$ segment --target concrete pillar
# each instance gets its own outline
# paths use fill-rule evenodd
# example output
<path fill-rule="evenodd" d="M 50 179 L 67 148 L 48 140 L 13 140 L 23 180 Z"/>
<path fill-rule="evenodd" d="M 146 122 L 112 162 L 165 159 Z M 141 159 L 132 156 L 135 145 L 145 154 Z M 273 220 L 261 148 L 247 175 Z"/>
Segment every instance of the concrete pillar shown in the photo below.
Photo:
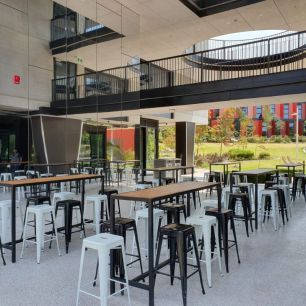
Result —
<path fill-rule="evenodd" d="M 181 158 L 182 160 L 182 165 L 187 166 L 193 166 L 194 164 L 194 147 L 195 127 L 195 123 L 189 122 L 176 122 L 176 158 Z"/>

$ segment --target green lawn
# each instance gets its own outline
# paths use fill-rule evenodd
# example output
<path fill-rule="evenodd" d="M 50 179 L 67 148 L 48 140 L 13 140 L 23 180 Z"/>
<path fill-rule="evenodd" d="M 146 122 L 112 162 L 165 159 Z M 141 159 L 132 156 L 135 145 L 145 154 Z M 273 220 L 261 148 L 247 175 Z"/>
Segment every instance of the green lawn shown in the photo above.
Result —
<path fill-rule="evenodd" d="M 256 160 L 242 161 L 242 169 L 246 170 L 258 168 L 275 168 L 275 165 L 279 164 L 283 164 L 282 156 L 286 157 L 289 156 L 292 161 L 295 161 L 296 153 L 296 147 L 295 143 L 270 143 L 260 144 L 248 143 L 246 149 L 251 150 L 255 153 L 255 157 L 261 152 L 269 152 L 272 157 L 268 160 Z M 206 143 L 199 146 L 199 153 L 205 155 L 209 153 L 220 153 L 220 144 L 216 143 Z M 306 148 L 306 144 L 302 143 L 299 143 L 298 150 L 298 160 L 301 162 L 306 160 L 306 153 L 303 152 L 303 148 Z M 238 144 L 233 146 L 223 146 L 222 152 L 224 153 L 233 148 L 237 147 L 242 148 Z M 195 146 L 195 152 L 197 152 L 197 146 Z M 262 145 L 265 149 L 258 147 Z M 207 163 L 204 168 L 208 167 Z"/>

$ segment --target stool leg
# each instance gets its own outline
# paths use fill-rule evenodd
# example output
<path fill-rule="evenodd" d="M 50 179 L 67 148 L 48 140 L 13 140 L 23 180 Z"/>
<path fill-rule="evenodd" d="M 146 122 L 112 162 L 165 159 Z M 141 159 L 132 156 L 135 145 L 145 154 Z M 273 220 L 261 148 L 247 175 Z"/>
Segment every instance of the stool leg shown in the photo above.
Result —
<path fill-rule="evenodd" d="M 200 281 L 203 295 L 205 292 L 203 282 L 202 274 L 200 265 L 199 252 L 198 254 L 197 242 L 194 230 L 192 233 L 193 246 L 196 257 L 198 271 L 199 273 Z M 187 252 L 185 252 L 186 258 L 187 260 Z M 186 269 L 186 273 L 187 275 L 187 271 Z M 187 282 L 187 279 L 186 277 L 186 281 Z M 186 283 L 186 285 L 188 284 Z M 187 264 L 187 261 L 186 262 Z"/>
<path fill-rule="evenodd" d="M 43 214 L 39 212 L 38 211 L 36 218 L 36 237 L 37 249 L 37 261 L 38 265 L 40 263 L 41 251 L 42 246 L 43 228 Z"/>
<path fill-rule="evenodd" d="M 128 281 L 127 266 L 125 254 L 125 250 L 124 243 L 121 244 L 122 255 L 124 270 L 126 283 L 125 281 L 125 284 L 127 292 L 129 305 L 131 306 L 132 304 L 131 305 L 130 293 Z"/>
<path fill-rule="evenodd" d="M 182 292 L 183 304 L 185 306 L 187 305 L 187 251 L 186 240 L 183 234 L 184 233 L 179 233 L 176 238 L 177 248 L 178 257 L 180 270 L 180 276 Z M 196 242 L 194 246 L 196 247 Z M 174 249 L 174 253 L 175 255 L 175 251 Z"/>
<path fill-rule="evenodd" d="M 244 220 L 247 236 L 248 237 L 249 237 L 248 222 L 248 214 L 247 208 L 246 206 L 247 204 L 245 200 L 246 199 L 242 199 L 241 203 L 242 203 L 243 212 L 244 216 Z"/>
<path fill-rule="evenodd" d="M 240 260 L 239 253 L 237 240 L 235 228 L 234 219 L 232 215 L 230 218 L 230 219 L 232 230 L 234 238 L 236 250 L 238 261 L 239 264 L 240 262 Z"/>
<path fill-rule="evenodd" d="M 141 274 L 143 274 L 143 269 L 142 265 L 141 254 L 139 244 L 137 229 L 135 223 L 133 225 L 133 229 L 135 237 L 137 250 L 139 258 L 140 266 Z"/>
<path fill-rule="evenodd" d="M 24 223 L 23 236 L 22 250 L 21 251 L 20 258 L 23 258 L 23 254 L 26 241 L 27 233 L 27 229 L 28 217 L 29 213 L 26 211 Z"/>
<path fill-rule="evenodd" d="M 170 269 L 171 285 L 173 285 L 175 269 L 176 251 L 176 242 L 174 238 L 170 238 Z"/>
<path fill-rule="evenodd" d="M 71 242 L 71 232 L 72 220 L 72 216 L 73 208 L 68 205 L 65 205 L 65 237 L 66 253 L 68 253 L 69 245 L 70 240 Z"/>
<path fill-rule="evenodd" d="M 100 305 L 102 306 L 106 306 L 108 305 L 107 300 L 108 302 L 108 290 L 109 272 L 109 268 L 108 264 L 109 260 L 109 255 L 108 251 L 100 250 L 98 251 L 99 265 L 99 279 L 100 287 L 99 285 L 100 291 Z"/>
<path fill-rule="evenodd" d="M 218 242 L 217 244 L 216 242 L 217 256 L 219 268 L 219 270 L 222 276 L 223 276 L 222 266 L 221 261 L 220 250 Z M 214 236 L 217 237 L 218 233 L 218 228 L 219 226 L 217 221 L 216 224 L 213 225 Z"/>
<path fill-rule="evenodd" d="M 3 265 L 7 265 L 6 264 L 4 257 L 2 245 L 1 238 L 0 236 L 0 247 L 1 255 L 3 263 Z"/>
<path fill-rule="evenodd" d="M 80 212 L 81 219 L 80 221 L 81 225 L 81 229 L 83 232 L 84 237 L 86 237 L 85 229 L 84 220 L 83 210 L 82 209 L 81 204 L 78 205 Z M 70 233 L 70 237 L 71 238 L 71 235 Z M 72 240 L 70 239 L 70 241 Z"/>
<path fill-rule="evenodd" d="M 82 274 L 83 270 L 83 266 L 85 253 L 85 247 L 83 243 L 82 247 L 81 256 L 80 265 L 79 276 L 78 281 L 77 294 L 76 306 L 79 304 L 79 299 L 81 283 Z"/>
<path fill-rule="evenodd" d="M 4 242 L 8 242 L 11 241 L 10 235 L 10 231 L 8 227 L 9 223 L 7 222 L 10 220 L 11 212 L 11 208 L 7 206 L 1 208 L 1 217 L 2 221 L 1 228 L 1 232 L 2 238 Z"/>
<path fill-rule="evenodd" d="M 210 288 L 211 286 L 211 227 L 209 223 L 206 227 L 202 226 L 202 232 L 204 239 L 205 257 L 206 267 L 208 284 Z"/>
<path fill-rule="evenodd" d="M 133 237 L 132 248 L 131 252 L 132 256 L 134 254 L 135 244 L 135 234 Z M 136 229 L 138 224 L 139 218 L 137 215 L 135 219 Z M 133 260 L 133 257 L 131 257 L 130 262 L 134 261 Z"/>
<path fill-rule="evenodd" d="M 228 220 L 227 216 L 221 216 L 222 233 L 223 239 L 223 247 L 225 260 L 226 272 L 229 273 L 228 262 Z"/>
<path fill-rule="evenodd" d="M 54 235 L 55 237 L 58 253 L 59 256 L 61 256 L 61 254 L 58 241 L 58 236 L 56 222 L 55 215 L 55 211 L 53 207 L 53 211 L 51 213 L 52 220 L 53 226 L 53 233 L 52 237 Z"/>
<path fill-rule="evenodd" d="M 95 221 L 95 225 L 94 223 L 96 234 L 99 234 L 100 232 L 100 223 L 101 219 L 100 221 L 101 211 L 101 203 L 100 205 L 99 201 L 95 201 L 94 204 L 94 209 Z"/>
<path fill-rule="evenodd" d="M 160 255 L 163 241 L 163 237 L 162 234 L 159 233 L 158 236 L 158 243 L 156 256 L 155 263 L 155 270 L 157 271 L 159 263 Z M 154 285 L 152 286 L 155 286 L 156 272 L 155 274 L 154 281 Z"/>

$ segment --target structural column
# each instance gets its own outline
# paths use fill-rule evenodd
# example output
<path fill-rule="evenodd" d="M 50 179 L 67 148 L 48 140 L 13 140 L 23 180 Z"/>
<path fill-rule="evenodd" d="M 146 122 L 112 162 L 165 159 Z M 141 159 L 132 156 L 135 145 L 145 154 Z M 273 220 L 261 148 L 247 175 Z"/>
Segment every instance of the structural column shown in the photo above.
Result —
<path fill-rule="evenodd" d="M 176 131 L 175 135 L 176 139 L 176 158 L 181 158 L 182 160 L 182 165 L 185 166 L 193 166 L 194 162 L 194 149 L 195 127 L 195 123 L 189 122 L 176 122 Z"/>

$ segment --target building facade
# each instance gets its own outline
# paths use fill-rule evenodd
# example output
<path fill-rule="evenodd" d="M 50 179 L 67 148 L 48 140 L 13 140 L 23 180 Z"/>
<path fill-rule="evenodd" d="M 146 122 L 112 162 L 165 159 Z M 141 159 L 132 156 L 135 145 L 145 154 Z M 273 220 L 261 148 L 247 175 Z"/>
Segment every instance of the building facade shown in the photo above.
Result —
<path fill-rule="evenodd" d="M 253 132 L 253 136 L 265 136 L 270 137 L 274 135 L 291 136 L 295 136 L 296 126 L 296 115 L 298 111 L 298 127 L 299 135 L 305 135 L 306 131 L 305 125 L 306 115 L 306 103 L 284 103 L 282 104 L 271 104 L 267 106 L 260 105 L 245 107 L 241 107 L 242 112 L 250 119 L 251 119 L 250 128 Z M 219 118 L 226 109 L 213 109 L 209 111 L 209 126 L 214 127 L 217 123 L 218 116 Z M 269 114 L 273 119 L 269 122 L 265 122 L 263 114 L 265 110 L 265 106 Z M 237 113 L 235 116 L 235 128 L 239 133 L 240 125 L 238 115 Z"/>

